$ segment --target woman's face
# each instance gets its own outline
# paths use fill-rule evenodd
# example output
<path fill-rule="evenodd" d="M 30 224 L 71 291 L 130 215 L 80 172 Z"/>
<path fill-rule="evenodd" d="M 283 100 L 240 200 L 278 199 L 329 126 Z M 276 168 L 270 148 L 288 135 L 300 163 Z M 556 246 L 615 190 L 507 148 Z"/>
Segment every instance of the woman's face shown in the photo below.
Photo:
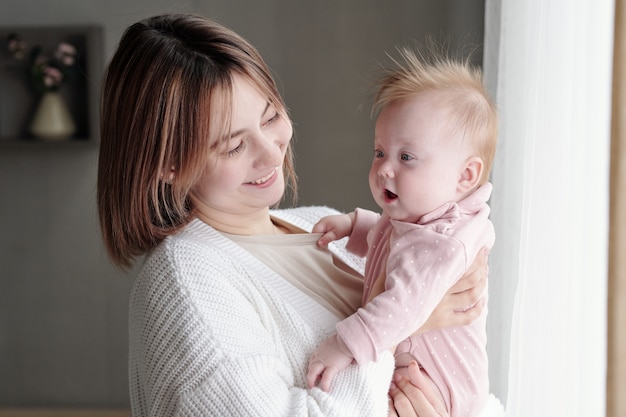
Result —
<path fill-rule="evenodd" d="M 219 153 L 216 160 L 213 153 L 208 159 L 206 173 L 194 190 L 197 208 L 206 220 L 217 222 L 226 222 L 233 217 L 253 215 L 260 210 L 266 210 L 281 200 L 285 187 L 283 164 L 289 142 L 293 134 L 291 122 L 284 111 L 273 106 L 268 100 L 251 82 L 239 75 L 235 75 L 233 81 L 233 95 L 230 132 L 226 149 L 219 147 L 214 151 Z"/>

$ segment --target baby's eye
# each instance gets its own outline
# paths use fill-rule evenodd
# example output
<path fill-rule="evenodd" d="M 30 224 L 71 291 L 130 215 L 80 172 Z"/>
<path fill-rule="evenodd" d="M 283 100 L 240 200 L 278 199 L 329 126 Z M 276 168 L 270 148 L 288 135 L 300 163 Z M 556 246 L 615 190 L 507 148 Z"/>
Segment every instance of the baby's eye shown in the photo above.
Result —
<path fill-rule="evenodd" d="M 382 150 L 376 149 L 374 151 L 374 157 L 377 158 L 383 158 L 384 156 L 384 152 Z"/>
<path fill-rule="evenodd" d="M 402 153 L 400 157 L 401 160 L 404 161 L 409 161 L 415 158 L 412 156 L 406 153 Z"/>

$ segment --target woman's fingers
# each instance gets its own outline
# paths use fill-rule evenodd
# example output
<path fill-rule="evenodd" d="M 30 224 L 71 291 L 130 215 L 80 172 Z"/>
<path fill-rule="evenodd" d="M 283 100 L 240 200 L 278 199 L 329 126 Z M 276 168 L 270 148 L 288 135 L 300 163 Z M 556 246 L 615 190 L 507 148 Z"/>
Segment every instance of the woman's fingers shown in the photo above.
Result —
<path fill-rule="evenodd" d="M 453 306 L 452 310 L 456 313 L 465 313 L 477 307 L 477 311 L 473 311 L 466 315 L 467 319 L 478 317 L 485 303 L 479 303 L 483 298 L 488 281 L 488 250 L 483 249 L 478 255 L 472 265 L 464 275 L 450 290 L 450 301 Z"/>
<path fill-rule="evenodd" d="M 421 371 L 416 363 L 412 362 L 406 371 L 406 376 L 399 372 L 394 375 L 394 382 L 390 390 L 390 396 L 393 401 L 394 410 L 395 414 L 389 413 L 390 416 L 394 415 L 401 417 L 437 417 L 448 416 L 445 405 L 439 394 L 435 390 L 431 383 Z"/>
<path fill-rule="evenodd" d="M 488 276 L 488 258 L 489 250 L 484 247 L 478 254 L 461 279 L 451 287 L 451 292 L 456 293 L 462 293 L 468 290 L 470 290 L 479 285 L 483 285 L 483 289 Z"/>
<path fill-rule="evenodd" d="M 440 417 L 433 406 L 428 401 L 422 392 L 410 384 L 407 379 L 403 380 L 407 382 L 398 381 L 398 384 L 391 390 L 390 395 L 393 401 L 393 405 L 395 414 L 391 414 L 400 417 Z"/>
<path fill-rule="evenodd" d="M 389 396 L 388 407 L 388 417 L 399 417 L 395 409 L 394 402 L 393 398 L 390 392 Z"/>
<path fill-rule="evenodd" d="M 420 368 L 416 361 L 412 361 L 408 366 L 407 373 L 408 377 L 408 381 L 405 382 L 409 388 L 414 387 L 413 389 L 418 388 L 420 392 L 424 397 L 430 406 L 435 411 L 437 416 L 447 416 L 446 406 L 440 394 L 436 389 L 432 382 Z"/>

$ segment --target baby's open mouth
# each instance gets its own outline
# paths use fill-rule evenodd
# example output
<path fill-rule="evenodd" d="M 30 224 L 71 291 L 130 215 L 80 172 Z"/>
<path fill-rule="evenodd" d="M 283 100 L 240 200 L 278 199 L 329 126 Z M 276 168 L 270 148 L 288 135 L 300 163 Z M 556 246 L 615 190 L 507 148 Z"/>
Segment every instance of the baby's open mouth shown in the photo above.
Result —
<path fill-rule="evenodd" d="M 387 189 L 386 188 L 384 192 L 386 199 L 392 200 L 397 198 L 398 196 L 394 193 Z"/>

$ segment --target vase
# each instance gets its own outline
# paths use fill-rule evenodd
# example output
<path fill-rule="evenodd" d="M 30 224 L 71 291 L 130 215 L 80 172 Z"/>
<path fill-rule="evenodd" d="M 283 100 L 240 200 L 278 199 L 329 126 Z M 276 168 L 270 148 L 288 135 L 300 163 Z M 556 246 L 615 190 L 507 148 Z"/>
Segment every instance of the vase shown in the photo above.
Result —
<path fill-rule="evenodd" d="M 46 140 L 57 140 L 66 139 L 70 137 L 75 133 L 76 127 L 73 119 L 62 96 L 56 91 L 43 93 L 30 125 L 30 131 L 35 137 Z"/>

